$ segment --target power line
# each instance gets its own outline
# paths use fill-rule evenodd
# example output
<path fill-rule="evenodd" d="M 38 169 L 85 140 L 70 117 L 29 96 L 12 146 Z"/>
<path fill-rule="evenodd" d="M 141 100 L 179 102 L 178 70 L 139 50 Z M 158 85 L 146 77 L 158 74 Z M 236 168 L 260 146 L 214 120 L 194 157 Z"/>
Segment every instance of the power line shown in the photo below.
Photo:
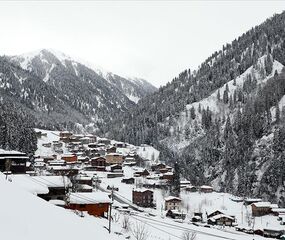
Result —
<path fill-rule="evenodd" d="M 147 223 L 147 222 L 136 218 L 131 215 L 130 216 L 130 217 L 145 224 L 146 225 L 150 226 L 156 229 L 168 234 L 169 235 L 170 235 L 179 239 L 184 239 L 180 237 L 166 231 L 157 227 L 152 225 L 153 224 Z"/>
<path fill-rule="evenodd" d="M 190 229 L 188 228 L 175 225 L 165 222 L 160 221 L 156 219 L 149 218 L 144 216 L 137 215 L 137 217 L 143 218 L 154 222 L 157 224 L 160 223 L 160 225 L 166 225 L 166 226 L 174 229 L 178 229 L 182 230 L 195 232 L 198 233 L 205 235 L 207 235 L 220 238 L 225 239 L 231 240 L 235 240 L 235 239 L 227 237 L 220 236 L 215 234 L 209 233 L 205 233 L 201 231 L 197 230 Z"/>

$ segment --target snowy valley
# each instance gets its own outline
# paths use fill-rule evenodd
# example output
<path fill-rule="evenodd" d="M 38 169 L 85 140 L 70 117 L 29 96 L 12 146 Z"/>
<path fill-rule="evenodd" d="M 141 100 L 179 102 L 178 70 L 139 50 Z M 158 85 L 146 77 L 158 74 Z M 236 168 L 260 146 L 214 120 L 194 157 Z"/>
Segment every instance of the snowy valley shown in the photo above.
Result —
<path fill-rule="evenodd" d="M 78 239 L 83 237 L 90 238 L 95 236 L 99 239 L 132 239 L 136 240 L 153 239 L 224 239 L 241 240 L 251 239 L 254 232 L 254 239 L 265 239 L 259 235 L 272 236 L 281 236 L 285 229 L 282 214 L 285 210 L 273 204 L 269 205 L 270 209 L 268 213 L 262 208 L 262 215 L 254 215 L 252 204 L 261 205 L 270 204 L 258 199 L 243 199 L 227 193 L 217 192 L 212 187 L 193 185 L 186 178 L 179 181 L 180 197 L 171 196 L 172 186 L 171 179 L 175 178 L 175 170 L 159 161 L 159 151 L 148 145 L 136 146 L 91 135 L 72 134 L 66 131 L 51 131 L 36 129 L 38 139 L 36 152 L 33 160 L 24 159 L 27 167 L 23 170 L 20 166 L 13 164 L 0 177 L 1 201 L 6 207 L 1 210 L 1 218 L 4 224 L 2 235 L 9 239 L 37 239 L 40 234 L 42 239 L 50 239 L 49 234 L 44 234 L 47 225 L 53 234 L 60 238 Z M 134 199 L 134 192 L 146 192 L 152 192 L 151 202 L 141 202 Z M 0 151 L 1 157 L 8 159 L 24 158 L 19 152 Z M 13 232 L 11 227 L 17 224 L 22 231 Z M 109 207 L 102 210 L 99 206 L 107 203 Z M 176 205 L 168 204 L 177 199 Z M 112 226 L 109 234 L 109 218 Z M 21 205 L 16 204 L 19 200 L 23 201 Z M 15 208 L 11 213 L 12 206 L 20 206 Z M 63 193 L 59 193 L 61 188 L 65 189 Z M 138 239 L 138 234 L 145 237 Z"/>

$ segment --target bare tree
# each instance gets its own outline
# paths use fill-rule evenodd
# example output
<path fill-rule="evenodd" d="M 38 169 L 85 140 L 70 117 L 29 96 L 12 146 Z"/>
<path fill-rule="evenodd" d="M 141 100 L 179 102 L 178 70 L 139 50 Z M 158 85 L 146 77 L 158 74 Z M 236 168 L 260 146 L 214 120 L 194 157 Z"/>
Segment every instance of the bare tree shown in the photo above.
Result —
<path fill-rule="evenodd" d="M 122 222 L 122 228 L 128 231 L 130 227 L 129 215 L 128 217 L 128 215 L 124 215 Z"/>
<path fill-rule="evenodd" d="M 118 222 L 120 218 L 120 214 L 117 212 L 115 212 L 112 217 L 112 220 L 117 223 Z"/>
<path fill-rule="evenodd" d="M 185 231 L 182 236 L 182 239 L 185 240 L 195 240 L 196 238 L 196 233 L 194 232 Z"/>
<path fill-rule="evenodd" d="M 131 229 L 131 232 L 135 239 L 138 240 L 147 240 L 149 236 L 149 233 L 145 225 L 146 224 L 139 224 L 137 221 Z"/>

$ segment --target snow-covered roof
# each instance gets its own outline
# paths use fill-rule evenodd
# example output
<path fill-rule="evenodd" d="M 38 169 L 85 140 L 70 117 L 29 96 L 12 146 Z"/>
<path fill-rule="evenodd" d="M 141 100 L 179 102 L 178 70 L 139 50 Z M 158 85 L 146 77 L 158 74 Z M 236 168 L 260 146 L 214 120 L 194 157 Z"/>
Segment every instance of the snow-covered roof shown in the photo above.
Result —
<path fill-rule="evenodd" d="M 154 192 L 152 190 L 144 188 L 136 188 L 138 189 L 134 189 L 133 191 L 138 192 L 144 192 L 149 191 Z"/>
<path fill-rule="evenodd" d="M 122 156 L 122 154 L 118 153 L 109 153 L 105 156 Z"/>
<path fill-rule="evenodd" d="M 13 150 L 8 150 L 0 149 L 0 154 L 4 155 L 8 154 L 6 155 L 27 155 L 25 153 Z"/>
<path fill-rule="evenodd" d="M 101 192 L 88 192 L 80 193 L 82 192 L 78 192 L 76 193 L 71 193 L 69 197 L 69 203 L 72 204 L 88 204 L 107 203 L 111 203 L 111 199 L 109 198 L 107 193 Z"/>
<path fill-rule="evenodd" d="M 90 176 L 81 175 L 77 175 L 75 179 L 78 180 L 92 180 L 92 177 Z"/>
<path fill-rule="evenodd" d="M 80 189 L 84 189 L 89 190 L 94 188 L 89 185 L 85 184 L 81 184 L 77 187 Z"/>
<path fill-rule="evenodd" d="M 49 200 L 49 203 L 59 206 L 65 206 L 65 201 L 56 199 L 51 199 L 53 200 Z"/>
<path fill-rule="evenodd" d="M 65 153 L 67 154 L 63 154 L 62 157 L 74 157 L 76 155 L 71 153 Z"/>
<path fill-rule="evenodd" d="M 66 187 L 72 184 L 69 178 L 65 176 L 32 176 L 31 178 L 37 182 L 47 186 L 48 187 Z"/>
<path fill-rule="evenodd" d="M 182 200 L 178 197 L 173 196 L 169 196 L 165 198 L 165 201 L 168 201 L 166 202 L 174 200 L 180 201 Z"/>
<path fill-rule="evenodd" d="M 181 179 L 180 184 L 190 184 L 190 181 L 186 180 L 182 180 Z"/>
<path fill-rule="evenodd" d="M 276 208 L 272 209 L 272 212 L 283 213 L 285 213 L 285 208 Z"/>
<path fill-rule="evenodd" d="M 18 175 L 13 175 L 9 176 L 12 180 L 13 184 L 14 183 L 25 190 L 31 193 L 36 195 L 39 194 L 47 194 L 49 191 L 48 187 L 43 183 L 38 181 L 37 181 L 30 176 L 29 175 L 25 175 L 17 174 Z"/>
<path fill-rule="evenodd" d="M 173 175 L 173 172 L 167 172 L 162 175 Z"/>
<path fill-rule="evenodd" d="M 269 202 L 259 202 L 251 204 L 257 206 L 255 207 L 267 208 L 271 208 L 271 205 L 273 205 Z"/>
<path fill-rule="evenodd" d="M 204 189 L 213 189 L 213 187 L 207 185 L 203 185 L 199 188 Z"/>
<path fill-rule="evenodd" d="M 234 220 L 234 218 L 228 215 L 223 214 L 219 214 L 217 215 L 216 215 L 210 218 L 210 220 L 215 221 L 223 217 L 233 220 Z"/>
<path fill-rule="evenodd" d="M 260 202 L 263 200 L 259 198 L 246 198 L 245 201 L 250 202 Z"/>

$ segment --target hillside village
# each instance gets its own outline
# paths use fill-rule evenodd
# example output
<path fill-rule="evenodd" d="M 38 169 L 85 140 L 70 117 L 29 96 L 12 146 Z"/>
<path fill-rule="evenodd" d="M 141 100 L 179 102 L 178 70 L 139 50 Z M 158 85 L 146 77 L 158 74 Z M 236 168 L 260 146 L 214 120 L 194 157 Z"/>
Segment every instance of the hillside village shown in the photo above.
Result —
<path fill-rule="evenodd" d="M 104 220 L 105 233 L 112 232 L 119 237 L 137 239 L 131 230 L 135 223 L 144 224 L 154 237 L 148 239 L 172 239 L 173 232 L 169 229 L 175 228 L 174 235 L 189 233 L 195 239 L 204 239 L 205 235 L 218 239 L 222 236 L 229 235 L 229 239 L 251 239 L 252 234 L 258 239 L 264 239 L 260 236 L 284 239 L 285 227 L 285 208 L 279 208 L 277 204 L 266 202 L 262 199 L 250 198 L 245 199 L 225 193 L 215 191 L 212 186 L 194 186 L 186 179 L 180 179 L 179 189 L 181 193 L 177 196 L 171 195 L 175 176 L 175 168 L 168 166 L 159 160 L 159 152 L 151 146 L 146 145 L 136 146 L 123 142 L 119 142 L 89 134 L 87 135 L 76 134 L 66 131 L 49 131 L 36 129 L 38 141 L 38 148 L 34 156 L 29 157 L 24 152 L 1 150 L 0 155 L 0 168 L 6 181 L 14 184 L 26 191 L 46 201 L 50 204 L 73 212 L 80 217 L 92 216 Z M 154 222 L 159 223 L 161 228 L 152 230 Z M 160 236 L 162 231 L 164 236 L 159 238 L 154 236 Z M 109 224 L 114 225 L 114 231 Z"/>

